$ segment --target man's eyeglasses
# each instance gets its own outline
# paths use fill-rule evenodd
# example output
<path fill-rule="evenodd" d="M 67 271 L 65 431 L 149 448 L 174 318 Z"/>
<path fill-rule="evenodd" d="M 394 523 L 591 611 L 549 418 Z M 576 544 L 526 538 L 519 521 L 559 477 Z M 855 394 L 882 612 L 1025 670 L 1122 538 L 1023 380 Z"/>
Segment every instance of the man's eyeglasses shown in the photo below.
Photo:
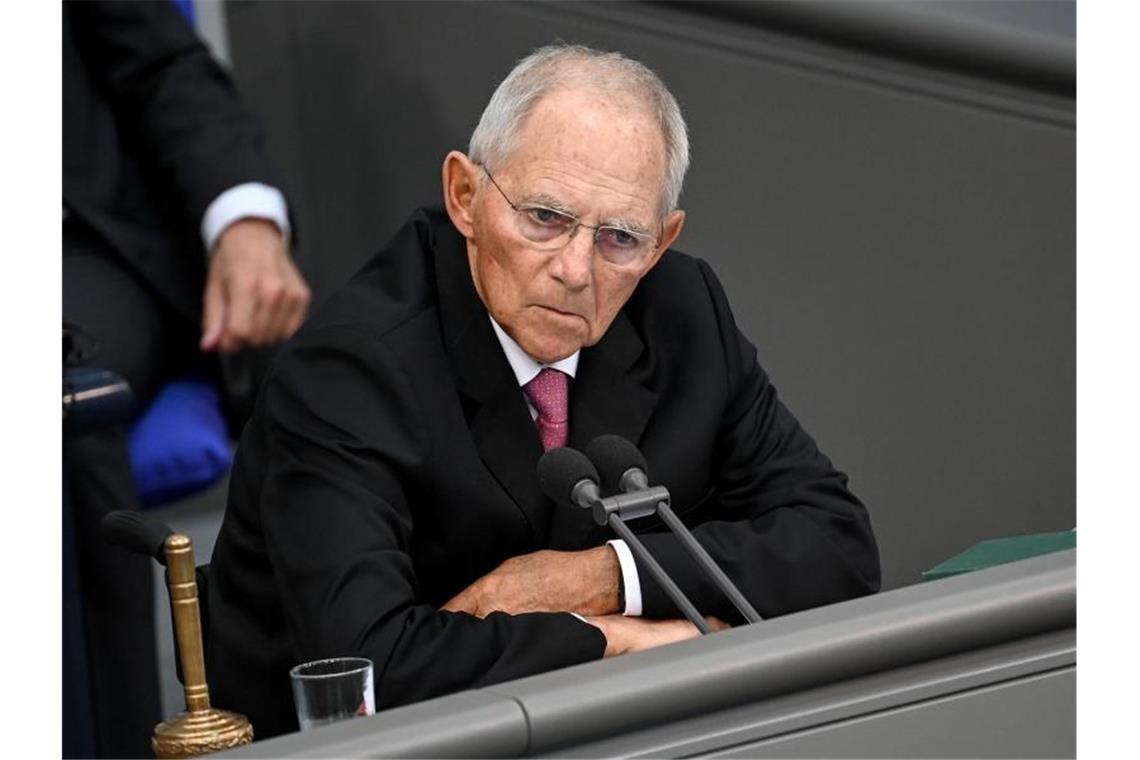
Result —
<path fill-rule="evenodd" d="M 648 235 L 610 225 L 590 226 L 568 213 L 533 204 L 516 205 L 500 187 L 486 167 L 482 167 L 487 176 L 514 212 L 518 234 L 541 250 L 557 250 L 568 244 L 581 226 L 593 230 L 594 246 L 603 259 L 615 265 L 626 266 L 635 264 L 655 250 L 658 240 Z"/>

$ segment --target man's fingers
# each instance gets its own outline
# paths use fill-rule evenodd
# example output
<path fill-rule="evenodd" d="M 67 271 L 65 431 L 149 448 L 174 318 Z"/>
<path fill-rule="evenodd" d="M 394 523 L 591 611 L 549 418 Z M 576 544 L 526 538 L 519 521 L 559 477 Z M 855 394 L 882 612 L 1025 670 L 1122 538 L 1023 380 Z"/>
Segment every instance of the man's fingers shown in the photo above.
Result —
<path fill-rule="evenodd" d="M 731 629 L 731 626 L 718 618 L 713 616 L 706 616 L 705 619 L 714 632 Z"/>
<path fill-rule="evenodd" d="M 441 607 L 441 611 L 458 612 L 464 612 L 469 614 L 476 615 L 478 611 L 474 597 L 465 591 L 454 597 Z"/>
<path fill-rule="evenodd" d="M 265 337 L 266 342 L 282 341 L 290 337 L 300 326 L 308 310 L 310 296 L 310 292 L 295 265 L 283 251 L 280 258 L 275 278 L 265 292 L 269 305 Z"/>
<path fill-rule="evenodd" d="M 308 296 L 306 295 L 303 305 L 297 305 L 293 306 L 282 325 L 282 331 L 281 340 L 284 340 L 292 336 L 302 325 L 308 311 Z"/>
<path fill-rule="evenodd" d="M 601 629 L 607 640 L 605 656 L 612 656 L 649 649 L 668 644 L 699 637 L 701 632 L 687 619 L 657 620 L 619 615 L 589 616 L 586 621 Z M 714 632 L 729 627 L 714 616 L 707 619 Z"/>
<path fill-rule="evenodd" d="M 288 329 L 293 320 L 293 316 L 299 295 L 296 291 L 295 284 L 290 282 L 285 282 L 277 293 L 272 294 L 269 324 L 267 326 L 266 342 L 280 342 L 291 336 L 292 332 Z"/>
<path fill-rule="evenodd" d="M 307 313 L 310 300 L 310 291 L 291 263 L 287 262 L 287 270 L 280 290 L 271 294 L 272 308 L 265 338 L 267 342 L 276 342 L 285 340 L 292 336 L 301 325 Z"/>
<path fill-rule="evenodd" d="M 217 350 L 225 325 L 225 301 L 220 283 L 212 278 L 204 291 L 203 299 L 202 336 L 200 342 L 200 349 L 205 352 Z"/>
<path fill-rule="evenodd" d="M 300 326 L 308 310 L 310 291 L 292 260 L 280 232 L 272 223 L 256 219 L 244 219 L 234 223 L 222 234 L 212 261 L 208 288 L 204 296 L 203 350 L 215 347 L 227 352 L 279 342 L 291 336 Z M 224 314 L 224 319 L 218 319 L 219 310 Z"/>
<path fill-rule="evenodd" d="M 248 278 L 231 283 L 226 293 L 227 320 L 221 342 L 221 346 L 224 351 L 236 351 L 250 345 L 253 327 L 256 305 L 252 292 L 253 284 Z"/>
<path fill-rule="evenodd" d="M 278 333 L 278 322 L 284 309 L 283 303 L 285 296 L 284 286 L 275 278 L 259 280 L 251 289 L 249 297 L 252 304 L 250 326 L 247 340 L 250 345 L 257 346 L 276 341 Z"/>
<path fill-rule="evenodd" d="M 308 313 L 311 302 L 311 290 L 297 272 L 296 274 L 296 286 L 293 299 L 289 302 L 289 312 L 283 324 L 284 334 L 281 339 L 289 338 L 299 329 Z"/>
<path fill-rule="evenodd" d="M 248 332 L 243 338 L 247 344 L 257 346 L 279 342 L 289 338 L 300 326 L 307 312 L 310 296 L 309 290 L 289 263 L 285 261 L 284 271 L 262 277 L 250 286 L 247 298 L 251 305 L 251 317 Z"/>

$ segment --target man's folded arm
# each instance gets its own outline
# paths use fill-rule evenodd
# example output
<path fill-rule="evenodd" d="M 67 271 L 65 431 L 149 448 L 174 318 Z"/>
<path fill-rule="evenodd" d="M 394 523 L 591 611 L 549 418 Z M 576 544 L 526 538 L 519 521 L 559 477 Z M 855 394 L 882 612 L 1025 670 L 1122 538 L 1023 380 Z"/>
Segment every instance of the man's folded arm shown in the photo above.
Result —
<path fill-rule="evenodd" d="M 414 526 L 408 499 L 432 497 L 411 485 L 430 467 L 430 450 L 412 386 L 381 341 L 353 336 L 354 330 L 324 329 L 319 344 L 301 339 L 275 367 L 264 390 L 266 462 L 259 510 L 268 550 L 298 662 L 337 655 L 362 655 L 374 660 L 379 705 L 390 706 L 537 673 L 602 657 L 607 642 L 599 629 L 567 613 L 510 615 L 494 613 L 481 620 L 469 614 L 439 611 L 424 601 L 409 550 Z"/>
<path fill-rule="evenodd" d="M 737 329 L 721 286 L 707 265 L 698 261 L 717 314 L 730 388 L 713 459 L 713 492 L 710 506 L 692 521 L 685 521 L 701 544 L 763 616 L 774 616 L 876 592 L 880 582 L 878 551 L 866 509 L 847 487 L 847 477 L 836 469 L 777 396 L 774 386 L 756 360 L 756 349 Z M 641 535 L 646 546 L 704 614 L 740 622 L 739 613 L 693 561 L 671 532 Z M 643 614 L 653 617 L 676 616 L 676 607 L 639 562 Z M 674 505 L 680 512 L 687 505 Z"/>

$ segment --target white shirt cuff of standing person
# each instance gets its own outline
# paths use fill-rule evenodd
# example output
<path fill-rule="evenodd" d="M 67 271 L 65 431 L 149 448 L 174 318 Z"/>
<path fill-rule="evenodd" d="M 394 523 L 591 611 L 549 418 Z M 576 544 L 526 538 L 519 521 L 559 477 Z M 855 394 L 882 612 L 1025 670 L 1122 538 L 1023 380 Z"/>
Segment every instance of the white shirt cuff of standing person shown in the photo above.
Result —
<path fill-rule="evenodd" d="M 631 551 L 625 541 L 621 539 L 613 539 L 606 542 L 616 551 L 621 569 L 621 580 L 625 604 L 622 614 L 629 616 L 640 616 L 642 612 L 642 601 L 637 567 Z"/>
<path fill-rule="evenodd" d="M 271 221 L 280 229 L 288 248 L 291 231 L 286 200 L 277 188 L 256 182 L 237 185 L 221 193 L 207 208 L 201 224 L 201 233 L 205 250 L 209 253 L 213 252 L 220 236 L 230 225 L 242 218 L 259 218 Z"/>

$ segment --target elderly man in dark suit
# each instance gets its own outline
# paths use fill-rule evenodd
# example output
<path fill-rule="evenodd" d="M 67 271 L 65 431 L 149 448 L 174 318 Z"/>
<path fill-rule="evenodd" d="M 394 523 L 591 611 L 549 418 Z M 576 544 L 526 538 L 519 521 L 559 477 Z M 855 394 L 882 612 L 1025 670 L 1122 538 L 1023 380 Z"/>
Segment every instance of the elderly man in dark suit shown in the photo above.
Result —
<path fill-rule="evenodd" d="M 772 616 L 873 592 L 879 585 L 878 555 L 866 511 L 782 403 L 734 320 L 721 286 L 703 261 L 669 249 L 685 222 L 677 203 L 688 159 L 687 133 L 675 100 L 651 70 L 622 56 L 570 45 L 540 49 L 520 63 L 494 93 L 465 154 L 452 151 L 442 165 L 444 208 L 423 210 L 294 338 L 275 362 L 239 448 L 226 516 L 213 558 L 208 661 L 217 704 L 248 713 L 259 737 L 295 729 L 287 672 L 298 661 L 337 655 L 363 655 L 375 662 L 378 705 L 396 705 L 684 639 L 697 633 L 623 545 L 582 511 L 558 508 L 539 491 L 535 465 L 545 449 L 565 444 L 580 447 L 604 432 L 636 441 L 685 522 L 763 616 Z M 658 522 L 635 524 L 645 543 L 706 616 L 733 624 L 740 617 Z"/>

